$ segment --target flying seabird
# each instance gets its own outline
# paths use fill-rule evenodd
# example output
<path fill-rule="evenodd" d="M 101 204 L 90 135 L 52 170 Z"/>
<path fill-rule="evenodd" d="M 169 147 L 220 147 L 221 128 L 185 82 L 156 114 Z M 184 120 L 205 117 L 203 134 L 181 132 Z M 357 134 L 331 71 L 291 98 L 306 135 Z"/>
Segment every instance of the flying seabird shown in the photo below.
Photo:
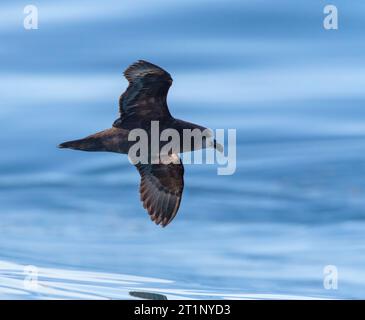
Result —
<path fill-rule="evenodd" d="M 182 138 L 184 129 L 198 129 L 202 132 L 208 128 L 174 118 L 169 111 L 167 103 L 167 94 L 173 81 L 170 74 L 158 66 L 140 59 L 125 70 L 124 75 L 129 83 L 125 92 L 120 96 L 119 103 L 120 116 L 113 124 L 112 128 L 93 134 L 83 139 L 66 142 L 59 145 L 59 147 L 85 151 L 102 151 L 128 154 L 130 147 L 137 142 L 128 140 L 128 135 L 132 129 L 145 129 L 150 139 L 151 131 L 151 121 L 158 121 L 160 130 L 171 128 L 177 130 Z M 160 162 L 152 162 L 150 153 L 148 163 L 135 163 L 141 177 L 140 190 L 140 197 L 144 207 L 148 212 L 152 220 L 158 225 L 166 226 L 175 218 L 180 205 L 184 184 L 184 168 L 177 154 L 169 154 L 170 157 L 174 157 L 175 161 L 168 164 Z M 181 152 L 192 151 L 203 148 L 212 147 L 222 151 L 222 146 L 214 141 L 208 145 L 206 140 L 199 146 L 193 146 L 190 151 L 182 147 Z M 183 145 L 181 140 L 180 145 Z"/>

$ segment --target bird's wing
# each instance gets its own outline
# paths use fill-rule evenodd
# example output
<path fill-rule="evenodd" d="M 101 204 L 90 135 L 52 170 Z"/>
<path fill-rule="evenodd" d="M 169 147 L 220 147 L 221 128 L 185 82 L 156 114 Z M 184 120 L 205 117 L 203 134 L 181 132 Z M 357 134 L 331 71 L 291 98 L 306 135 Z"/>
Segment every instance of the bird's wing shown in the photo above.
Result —
<path fill-rule="evenodd" d="M 172 83 L 172 79 L 169 73 L 154 64 L 141 60 L 131 65 L 125 70 L 124 75 L 129 83 L 127 90 L 122 94 L 119 100 L 119 106 L 121 119 L 137 117 L 148 119 L 153 119 L 157 120 L 162 117 L 170 115 L 166 102 L 168 91 Z M 116 122 L 116 126 L 118 126 L 118 119 Z"/>
<path fill-rule="evenodd" d="M 184 184 L 183 178 L 184 170 L 183 165 L 179 158 L 179 163 L 161 164 L 137 164 L 136 166 L 141 176 L 140 193 L 141 200 L 145 209 L 147 210 L 151 218 L 157 225 L 160 224 L 164 227 L 172 221 L 176 215 L 180 205 Z"/>

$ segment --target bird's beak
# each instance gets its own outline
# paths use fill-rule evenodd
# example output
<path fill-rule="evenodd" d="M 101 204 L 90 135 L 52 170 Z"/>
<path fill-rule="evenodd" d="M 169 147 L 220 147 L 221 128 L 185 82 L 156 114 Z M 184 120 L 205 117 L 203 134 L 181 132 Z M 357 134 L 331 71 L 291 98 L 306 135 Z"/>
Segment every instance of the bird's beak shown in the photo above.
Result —
<path fill-rule="evenodd" d="M 220 144 L 216 142 L 215 143 L 215 150 L 216 148 L 219 152 L 223 153 L 224 149 L 224 147 Z"/>
<path fill-rule="evenodd" d="M 222 153 L 223 153 L 224 149 L 223 146 L 214 139 L 215 140 L 211 141 L 210 140 L 209 147 L 211 147 L 217 150 Z"/>

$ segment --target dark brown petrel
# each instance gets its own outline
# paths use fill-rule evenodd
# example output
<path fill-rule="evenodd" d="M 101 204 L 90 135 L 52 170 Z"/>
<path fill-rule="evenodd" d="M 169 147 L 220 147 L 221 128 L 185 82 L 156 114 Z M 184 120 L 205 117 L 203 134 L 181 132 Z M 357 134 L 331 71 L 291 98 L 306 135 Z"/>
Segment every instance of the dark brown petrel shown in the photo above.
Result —
<path fill-rule="evenodd" d="M 119 103 L 120 118 L 114 122 L 113 127 L 79 140 L 62 143 L 59 147 L 85 151 L 103 151 L 127 154 L 131 146 L 137 142 L 128 140 L 129 131 L 139 128 L 147 131 L 150 140 L 151 132 L 151 121 L 158 121 L 160 131 L 169 128 L 177 130 L 182 138 L 184 129 L 198 129 L 202 131 L 207 130 L 204 127 L 191 123 L 176 119 L 170 114 L 167 103 L 167 97 L 168 91 L 173 81 L 169 73 L 154 64 L 141 60 L 126 68 L 124 74 L 129 83 L 127 90 L 120 96 Z M 177 155 L 169 154 L 179 160 L 169 164 L 148 162 L 147 164 L 138 163 L 135 165 L 141 175 L 140 194 L 143 205 L 155 223 L 160 224 L 164 227 L 170 223 L 176 215 L 180 205 L 184 184 L 183 176 L 184 172 L 184 167 Z M 213 145 L 209 145 L 203 141 L 199 148 L 196 145 L 189 150 L 182 148 L 182 152 L 191 151 L 201 148 L 213 147 L 222 152 L 222 146 L 213 141 Z M 181 140 L 180 145 L 184 146 Z"/>

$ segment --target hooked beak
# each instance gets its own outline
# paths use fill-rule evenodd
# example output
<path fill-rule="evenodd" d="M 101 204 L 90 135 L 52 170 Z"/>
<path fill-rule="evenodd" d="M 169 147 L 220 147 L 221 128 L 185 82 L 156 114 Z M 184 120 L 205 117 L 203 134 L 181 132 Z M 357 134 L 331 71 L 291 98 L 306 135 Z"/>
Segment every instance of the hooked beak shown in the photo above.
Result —
<path fill-rule="evenodd" d="M 224 149 L 223 146 L 214 139 L 214 140 L 209 142 L 209 147 L 211 147 L 217 150 L 222 153 L 223 153 Z"/>

